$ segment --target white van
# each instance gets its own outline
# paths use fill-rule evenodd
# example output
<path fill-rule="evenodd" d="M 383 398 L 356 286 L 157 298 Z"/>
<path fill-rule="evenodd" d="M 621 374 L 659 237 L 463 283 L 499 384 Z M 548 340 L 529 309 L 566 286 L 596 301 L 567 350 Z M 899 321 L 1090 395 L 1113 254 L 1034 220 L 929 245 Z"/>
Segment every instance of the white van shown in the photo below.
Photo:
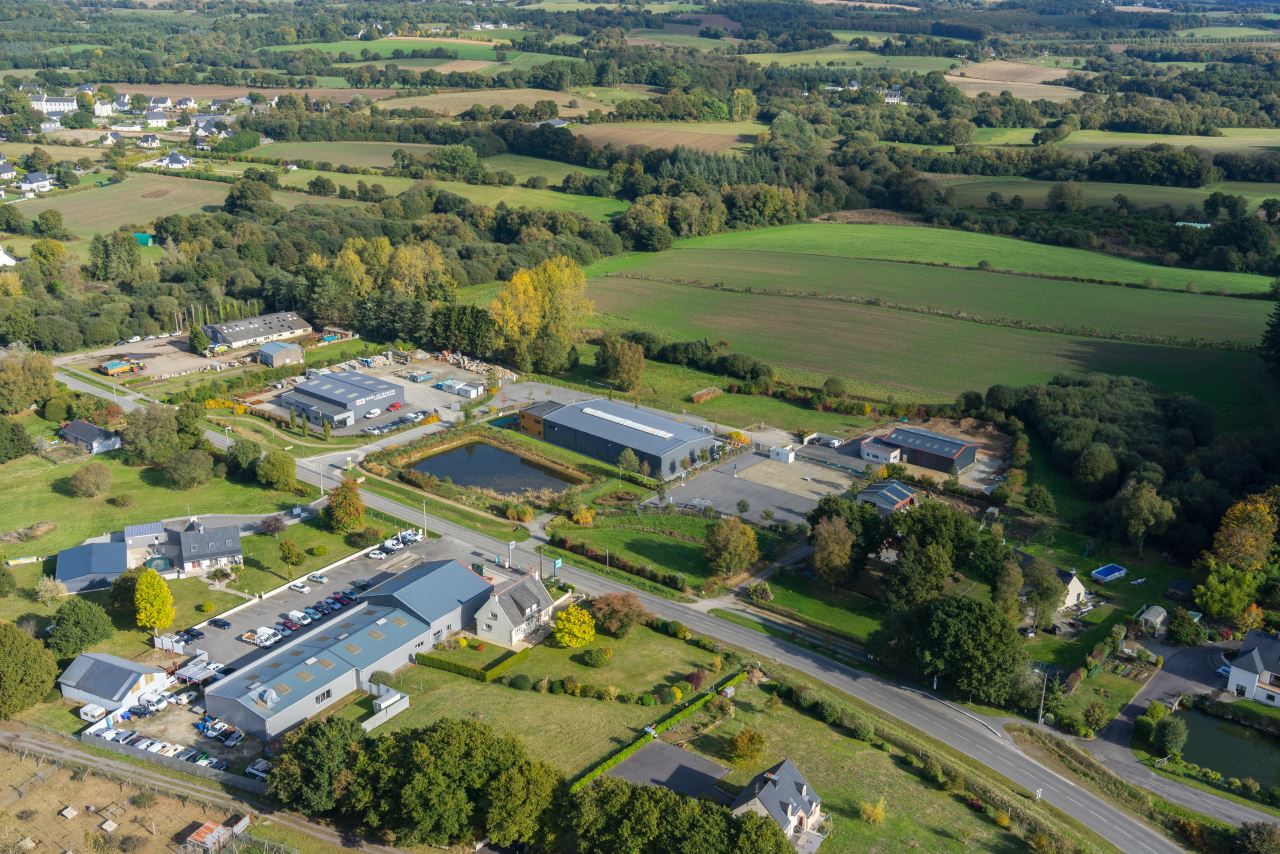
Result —
<path fill-rule="evenodd" d="M 288 613 L 289 620 L 300 625 L 309 625 L 311 621 L 311 618 L 303 612 L 298 610 L 293 610 Z"/>

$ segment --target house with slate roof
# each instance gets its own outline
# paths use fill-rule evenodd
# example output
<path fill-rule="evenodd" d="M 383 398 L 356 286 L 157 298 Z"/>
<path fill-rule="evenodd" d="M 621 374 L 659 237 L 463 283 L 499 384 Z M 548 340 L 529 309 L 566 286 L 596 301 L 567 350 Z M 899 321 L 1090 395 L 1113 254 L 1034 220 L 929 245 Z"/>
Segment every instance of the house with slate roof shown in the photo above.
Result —
<path fill-rule="evenodd" d="M 194 522 L 190 527 L 179 534 L 179 566 L 183 572 L 205 573 L 220 567 L 233 567 L 241 565 L 243 561 L 239 527 L 235 525 L 207 528 L 199 522 Z"/>
<path fill-rule="evenodd" d="M 92 454 L 97 454 L 119 449 L 121 445 L 121 437 L 119 433 L 107 430 L 84 420 L 77 419 L 68 423 L 61 428 L 59 434 L 63 440 Z"/>
<path fill-rule="evenodd" d="M 829 818 L 821 811 L 821 801 L 799 770 L 788 758 L 753 778 L 744 788 L 732 804 L 731 809 L 735 815 L 751 812 L 770 818 L 776 822 L 796 849 L 804 854 L 816 851 L 827 834 L 826 824 Z"/>
<path fill-rule="evenodd" d="M 157 667 L 128 660 L 107 653 L 82 653 L 73 660 L 57 679 L 63 697 L 74 702 L 98 705 L 110 712 L 133 705 L 139 696 L 147 692 L 164 690 L 168 684 L 168 677 Z"/>
<path fill-rule="evenodd" d="M 536 642 L 551 623 L 554 601 L 541 580 L 535 575 L 528 575 L 522 579 L 508 583 L 501 588 L 492 587 L 490 598 L 477 610 L 475 634 L 478 638 L 507 647 L 516 648 L 530 642 Z"/>
<path fill-rule="evenodd" d="M 919 496 L 916 490 L 897 480 L 887 480 L 871 484 L 859 491 L 856 498 L 858 504 L 869 504 L 876 507 L 882 516 L 889 516 L 896 512 L 907 510 L 919 503 Z"/>
<path fill-rule="evenodd" d="M 1274 706 L 1280 706 L 1280 637 L 1268 632 L 1254 629 L 1246 634 L 1241 650 L 1231 662 L 1227 689 L 1241 697 Z"/>

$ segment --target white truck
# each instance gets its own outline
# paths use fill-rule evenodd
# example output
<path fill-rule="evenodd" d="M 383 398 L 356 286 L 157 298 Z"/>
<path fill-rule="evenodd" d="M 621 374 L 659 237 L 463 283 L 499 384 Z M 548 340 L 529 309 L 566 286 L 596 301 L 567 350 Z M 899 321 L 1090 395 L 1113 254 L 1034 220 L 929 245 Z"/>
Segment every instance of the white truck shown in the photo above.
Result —
<path fill-rule="evenodd" d="M 264 648 L 272 646 L 281 639 L 281 635 L 273 629 L 266 627 L 260 627 L 252 631 L 248 632 L 241 636 L 241 639 L 251 644 Z"/>

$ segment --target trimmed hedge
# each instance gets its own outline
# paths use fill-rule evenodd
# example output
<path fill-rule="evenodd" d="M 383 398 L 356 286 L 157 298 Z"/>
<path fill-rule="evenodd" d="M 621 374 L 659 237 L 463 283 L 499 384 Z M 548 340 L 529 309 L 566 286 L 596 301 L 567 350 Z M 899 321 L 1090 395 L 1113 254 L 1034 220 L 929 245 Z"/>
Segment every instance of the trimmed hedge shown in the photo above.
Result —
<path fill-rule="evenodd" d="M 593 780 L 624 761 L 655 738 L 645 731 L 635 741 L 621 748 L 594 767 L 588 770 L 570 786 L 570 792 L 577 792 Z"/>
<path fill-rule="evenodd" d="M 485 683 L 493 682 L 528 657 L 530 650 L 525 649 L 502 658 L 487 670 L 445 659 L 426 653 L 415 654 L 415 660 L 417 664 L 431 668 L 453 673 Z"/>

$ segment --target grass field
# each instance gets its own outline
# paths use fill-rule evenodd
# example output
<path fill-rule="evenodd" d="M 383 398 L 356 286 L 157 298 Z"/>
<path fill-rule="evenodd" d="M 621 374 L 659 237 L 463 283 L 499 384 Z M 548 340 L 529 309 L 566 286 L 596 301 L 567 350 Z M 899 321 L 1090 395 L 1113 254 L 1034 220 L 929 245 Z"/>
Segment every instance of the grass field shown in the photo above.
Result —
<path fill-rule="evenodd" d="M 665 741 L 686 743 L 687 748 L 733 768 L 725 779 L 726 786 L 742 787 L 755 775 L 788 757 L 793 760 L 822 800 L 823 810 L 833 816 L 832 831 L 820 849 L 826 854 L 916 850 L 934 852 L 1013 851 L 1018 843 L 1013 836 L 969 808 L 962 799 L 947 794 L 927 783 L 889 753 L 849 737 L 785 704 L 771 710 L 766 706 L 767 694 L 760 688 L 745 682 L 736 687 L 734 716 L 696 736 L 691 726 L 710 721 L 705 714 L 663 736 Z M 756 729 L 765 736 L 764 751 L 755 760 L 734 767 L 725 760 L 725 749 L 735 735 L 744 728 Z M 876 826 L 860 820 L 860 804 L 885 799 L 885 824 Z"/>
<path fill-rule="evenodd" d="M 1272 151 L 1280 149 L 1280 129 L 1268 128 L 1223 128 L 1218 136 L 1172 135 L 1134 133 L 1094 130 L 1084 130 L 1075 132 L 1059 145 L 1069 150 L 1081 153 L 1089 153 L 1106 148 L 1120 146 L 1145 146 L 1157 143 L 1167 144 L 1179 148 L 1194 146 L 1214 152 L 1253 149 Z"/>
<path fill-rule="evenodd" d="M 544 176 L 551 184 L 560 184 L 568 174 L 577 172 L 588 175 L 596 175 L 605 174 L 604 170 L 578 166 L 545 159 L 514 154 L 501 154 L 482 159 L 483 164 L 492 171 L 504 171 L 512 173 L 518 181 L 522 182 L 533 176 Z"/>
<path fill-rule="evenodd" d="M 522 542 L 530 538 L 529 530 L 521 525 L 469 510 L 431 496 L 422 491 L 400 484 L 393 483 L 374 477 L 367 477 L 362 487 L 371 492 L 395 499 L 412 508 L 425 507 L 430 514 L 467 527 L 489 537 L 504 541 L 514 540 Z"/>
<path fill-rule="evenodd" d="M 1192 338 L 1248 344 L 1259 340 L 1271 309 L 1268 301 L 1214 298 L 1202 295 L 1061 281 L 964 269 L 910 265 L 888 261 L 835 259 L 831 256 L 781 251 L 758 251 L 740 247 L 716 248 L 714 243 L 701 247 L 689 247 L 655 255 L 634 256 L 601 262 L 593 267 L 592 287 L 636 274 L 650 281 L 751 289 L 755 292 L 879 301 L 887 305 L 926 308 L 932 311 L 988 319 L 1001 319 L 1076 331 L 1096 331 L 1111 335 Z"/>
<path fill-rule="evenodd" d="M 833 45 L 827 47 L 795 52 L 744 54 L 743 59 L 756 64 L 766 66 L 776 63 L 783 67 L 804 66 L 826 66 L 831 65 L 882 69 L 925 74 L 932 71 L 945 71 L 960 65 L 960 61 L 950 57 L 914 56 L 885 56 L 872 51 L 857 50 L 844 45 Z"/>
<path fill-rule="evenodd" d="M 1089 205 L 1112 205 L 1115 196 L 1121 194 L 1140 207 L 1170 205 L 1179 211 L 1189 204 L 1200 205 L 1209 194 L 1216 191 L 1245 197 L 1256 208 L 1264 199 L 1280 197 L 1280 184 L 1256 182 L 1218 182 L 1197 188 L 1163 187 L 1148 185 L 1086 181 L 1077 184 Z M 1053 182 L 1035 180 L 1017 177 L 991 178 L 968 176 L 937 176 L 945 187 L 951 190 L 954 202 L 962 206 L 984 206 L 988 195 L 993 191 L 1002 193 L 1006 199 L 1019 194 L 1028 207 L 1044 207 Z"/>
<path fill-rule="evenodd" d="M 249 155 L 286 159 L 308 160 L 357 167 L 389 167 L 393 164 L 392 154 L 400 148 L 409 153 L 422 154 L 437 147 L 427 144 L 384 142 L 274 142 L 249 150 Z"/>
<path fill-rule="evenodd" d="M 768 580 L 774 596 L 773 603 L 792 612 L 796 617 L 811 625 L 845 635 L 864 643 L 870 634 L 879 627 L 882 613 L 880 606 L 869 598 L 853 591 L 832 588 L 816 581 L 795 574 L 777 573 Z"/>
<path fill-rule="evenodd" d="M 93 187 L 17 203 L 19 209 L 25 216 L 32 217 L 45 210 L 57 210 L 62 213 L 66 228 L 75 236 L 85 238 L 126 225 L 146 226 L 159 217 L 182 213 L 195 213 L 207 208 L 220 207 L 227 194 L 228 186 L 217 183 L 185 180 L 169 176 L 146 174 L 132 174 L 125 181 L 103 187 Z"/>
<path fill-rule="evenodd" d="M 277 538 L 259 534 L 242 538 L 244 565 L 230 586 L 249 594 L 265 593 L 299 577 L 318 570 L 356 551 L 345 544 L 341 536 L 328 531 L 320 521 L 314 519 L 289 526 Z M 304 552 L 303 563 L 290 567 L 281 560 L 279 550 L 282 540 L 293 540 Z M 323 546 L 323 554 L 311 554 L 310 550 Z M 373 520 L 369 521 L 375 526 L 387 527 Z"/>
<path fill-rule="evenodd" d="M 511 689 L 495 683 L 488 684 L 417 665 L 395 677 L 390 684 L 410 697 L 410 707 L 374 732 L 384 732 L 426 725 L 441 717 L 467 717 L 484 722 L 502 734 L 519 736 L 532 757 L 548 762 L 569 776 L 579 773 L 636 737 L 644 727 L 670 709 L 666 706 L 649 707 Z M 681 679 L 690 672 L 709 663 L 713 654 L 638 626 L 623 639 L 599 636 L 594 646 L 610 646 L 615 654 L 606 668 L 591 669 L 575 661 L 580 651 L 553 648 L 545 644 L 534 647 L 529 657 L 510 674 L 527 673 L 534 680 L 547 676 L 557 680 L 571 675 L 581 683 L 615 687 L 624 692 L 642 692 Z M 486 653 L 475 653 L 480 660 Z"/>
<path fill-rule="evenodd" d="M 378 39 L 373 41 L 354 40 L 276 45 L 265 49 L 274 52 L 289 52 L 306 50 L 317 51 L 336 56 L 344 52 L 359 57 L 366 55 L 381 58 L 392 58 L 395 51 L 400 50 L 406 55 L 414 50 L 430 50 L 441 48 L 456 53 L 459 59 L 494 59 L 494 45 L 463 40 L 408 37 Z"/>
<path fill-rule="evenodd" d="M 437 111 L 446 116 L 456 115 L 478 105 L 489 107 L 498 106 L 509 109 L 521 104 L 530 106 L 539 101 L 550 100 L 556 102 L 561 116 L 571 117 L 585 115 L 595 108 L 608 113 L 618 101 L 647 97 L 653 93 L 644 87 L 628 88 L 611 88 L 599 87 L 570 92 L 563 92 L 529 88 L 505 89 L 472 89 L 389 99 L 379 102 L 378 107 L 390 110 L 420 107 Z"/>
<path fill-rule="evenodd" d="M 36 148 L 41 148 L 51 156 L 55 162 L 69 161 L 74 162 L 82 158 L 86 158 L 97 163 L 101 160 L 102 150 L 88 147 L 52 144 L 43 144 L 3 142 L 0 146 L 0 154 L 4 155 L 7 159 L 16 160 L 30 153 Z M 2 72 L 6 74 L 11 72 Z"/>
<path fill-rule="evenodd" d="M 299 503 L 296 496 L 264 489 L 256 484 L 244 484 L 216 478 L 191 491 L 174 490 L 165 485 L 163 475 L 154 469 L 128 467 L 110 455 L 94 459 L 105 464 L 112 473 L 112 484 L 103 497 L 82 500 L 68 494 L 67 479 L 88 461 L 56 465 L 35 457 L 27 457 L 0 465 L 0 489 L 5 495 L 2 531 L 16 530 L 41 522 L 55 522 L 57 529 L 34 541 L 3 547 L 6 556 L 48 555 L 77 544 L 88 537 L 119 530 L 125 525 L 181 516 L 211 513 L 266 513 L 288 509 Z M 106 497 L 128 495 L 132 501 L 127 508 L 109 504 Z"/>
<path fill-rule="evenodd" d="M 658 45 L 693 48 L 706 51 L 728 48 L 738 43 L 739 39 L 728 37 L 721 39 L 704 38 L 693 33 L 663 29 L 634 29 L 627 32 L 626 40 L 628 44 L 645 45 Z"/>
<path fill-rule="evenodd" d="M 1177 35 L 1182 38 L 1211 39 L 1255 37 L 1259 38 L 1272 37 L 1280 37 L 1280 31 L 1240 26 L 1206 26 L 1179 31 Z"/>
<path fill-rule="evenodd" d="M 760 122 L 744 121 L 740 122 L 655 122 L 607 123 L 574 127 L 572 131 L 598 145 L 612 144 L 618 147 L 638 144 L 654 148 L 671 148 L 679 146 L 712 152 L 748 149 L 754 145 L 757 135 L 768 128 Z"/>
<path fill-rule="evenodd" d="M 1258 275 L 1161 267 L 1089 251 L 1043 245 L 1009 238 L 942 229 L 925 232 L 914 226 L 809 223 L 743 232 L 734 232 L 680 242 L 678 251 L 688 248 L 747 249 L 882 260 L 909 260 L 919 262 L 973 267 L 986 260 L 993 268 L 1021 273 L 1052 276 L 1066 274 L 1074 277 L 1128 283 L 1141 283 L 1152 277 L 1160 287 L 1179 289 L 1191 283 L 1196 289 L 1248 293 L 1268 291 L 1270 280 Z"/>
<path fill-rule="evenodd" d="M 985 79 L 978 79 L 948 74 L 945 80 L 960 90 L 966 95 L 972 97 L 985 93 L 996 95 L 1006 91 L 1015 96 L 1027 100 L 1043 100 L 1059 103 L 1069 101 L 1082 95 L 1081 91 L 1073 88 L 1036 82 L 1004 82 Z"/>
<path fill-rule="evenodd" d="M 628 208 L 630 203 L 618 199 L 569 194 L 550 190 L 530 189 L 516 186 L 506 187 L 502 186 L 474 185 L 448 181 L 437 181 L 434 185 L 464 197 L 477 204 L 492 207 L 504 202 L 509 207 L 543 208 L 570 211 L 601 221 L 606 220 Z"/>

